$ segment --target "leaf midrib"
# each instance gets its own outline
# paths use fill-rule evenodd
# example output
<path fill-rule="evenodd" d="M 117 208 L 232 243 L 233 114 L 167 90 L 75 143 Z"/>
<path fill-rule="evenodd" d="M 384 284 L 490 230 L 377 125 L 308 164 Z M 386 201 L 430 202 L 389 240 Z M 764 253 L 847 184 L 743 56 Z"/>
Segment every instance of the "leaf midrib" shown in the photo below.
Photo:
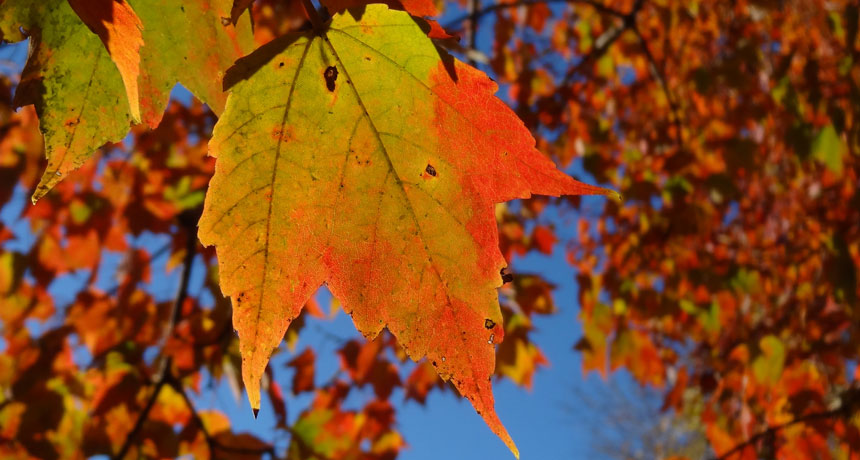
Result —
<path fill-rule="evenodd" d="M 265 240 L 263 254 L 264 258 L 263 265 L 263 271 L 259 296 L 259 301 L 257 309 L 257 316 L 254 322 L 254 337 L 253 342 L 256 344 L 265 295 L 267 277 L 269 270 L 268 264 L 269 258 L 269 247 L 271 230 L 272 214 L 274 204 L 275 186 L 277 181 L 278 169 L 278 164 L 280 159 L 283 140 L 283 136 L 279 136 L 276 148 L 270 185 L 272 195 L 268 201 L 268 205 L 266 223 Z M 286 126 L 293 100 L 295 90 L 305 59 L 314 40 L 309 38 L 297 66 L 295 74 L 291 84 L 281 124 L 282 128 Z M 255 351 L 259 350 L 258 346 Z"/>

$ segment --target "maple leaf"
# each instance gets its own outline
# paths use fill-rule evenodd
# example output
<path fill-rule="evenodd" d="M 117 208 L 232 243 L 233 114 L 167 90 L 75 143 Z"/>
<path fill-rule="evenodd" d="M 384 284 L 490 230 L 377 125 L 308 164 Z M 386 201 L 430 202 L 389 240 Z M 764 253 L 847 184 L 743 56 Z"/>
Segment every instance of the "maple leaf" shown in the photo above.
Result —
<path fill-rule="evenodd" d="M 139 50 L 143 43 L 141 31 L 142 26 L 140 20 L 130 6 L 124 0 L 68 0 L 71 7 L 92 32 L 98 35 L 118 69 L 121 75 L 126 91 L 132 117 L 136 121 L 140 121 L 140 109 L 138 87 L 138 80 L 140 73 L 140 57 Z"/>
<path fill-rule="evenodd" d="M 253 37 L 249 15 L 244 15 L 231 22 L 232 0 L 128 0 L 144 24 L 143 38 L 145 44 L 140 50 L 142 66 L 141 87 L 141 107 L 144 122 L 154 129 L 159 124 L 173 88 L 178 82 L 208 105 L 216 115 L 221 115 L 228 96 L 223 92 L 221 82 L 225 71 L 239 58 L 253 49 Z"/>
<path fill-rule="evenodd" d="M 386 326 L 414 360 L 427 356 L 442 378 L 450 379 L 515 454 L 517 450 L 495 413 L 490 379 L 494 369 L 494 352 L 503 335 L 497 288 L 502 285 L 500 271 L 506 264 L 500 252 L 493 204 L 537 194 L 612 194 L 606 190 L 577 182 L 556 169 L 553 163 L 534 148 L 534 139 L 513 112 L 493 95 L 498 88 L 488 77 L 437 49 L 410 15 L 379 5 L 369 5 L 358 20 L 348 13 L 336 15 L 326 30 L 285 36 L 262 47 L 229 70 L 226 84 L 234 83 L 225 112 L 214 130 L 209 153 L 218 158 L 198 229 L 201 241 L 218 249 L 222 292 L 234 300 L 234 326 L 239 333 L 244 379 L 252 407 L 260 408 L 259 382 L 271 354 L 314 291 L 325 282 L 366 337 L 373 338 Z"/>
<path fill-rule="evenodd" d="M 126 135 L 132 122 L 141 120 L 153 128 L 159 124 L 173 87 L 180 82 L 219 115 L 227 100 L 220 83 L 223 73 L 234 61 L 252 48 L 253 40 L 249 17 L 239 18 L 235 27 L 229 20 L 231 1 L 180 0 L 132 1 L 104 0 L 92 3 L 79 0 L 34 2 L 10 0 L 0 4 L 0 33 L 6 41 L 19 41 L 31 34 L 33 45 L 15 99 L 15 106 L 35 104 L 45 142 L 48 166 L 33 196 L 34 202 L 43 196 L 68 173 L 83 164 L 95 150 L 106 143 L 119 141 Z"/>
<path fill-rule="evenodd" d="M 181 83 L 219 116 L 227 100 L 221 85 L 224 71 L 253 48 L 253 37 L 249 16 L 242 16 L 243 10 L 237 11 L 230 0 L 99 0 L 95 1 L 69 0 L 73 8 L 90 29 L 100 37 L 123 77 L 134 119 L 140 122 L 143 104 L 143 121 L 153 129 L 158 126 L 169 99 L 170 92 L 177 83 Z M 143 88 L 138 92 L 138 77 Z M 143 70 L 138 70 L 142 60 Z"/>
<path fill-rule="evenodd" d="M 26 0 L 8 0 L 0 4 L 0 39 L 13 42 L 25 39 L 24 28 L 31 36 L 30 53 L 15 95 L 14 103 L 16 107 L 33 104 L 39 117 L 41 131 L 45 139 L 45 150 L 49 161 L 33 197 L 35 201 L 46 193 L 69 172 L 82 164 L 94 150 L 107 142 L 119 141 L 127 133 L 131 119 L 126 92 L 119 72 L 98 38 L 80 20 L 65 0 L 49 0 L 37 2 Z"/>

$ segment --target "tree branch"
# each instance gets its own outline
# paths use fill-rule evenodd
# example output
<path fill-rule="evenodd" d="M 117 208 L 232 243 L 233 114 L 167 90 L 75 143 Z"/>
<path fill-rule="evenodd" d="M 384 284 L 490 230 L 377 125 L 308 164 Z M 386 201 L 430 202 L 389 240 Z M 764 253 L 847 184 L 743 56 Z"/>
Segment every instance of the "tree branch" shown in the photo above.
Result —
<path fill-rule="evenodd" d="M 322 19 L 319 13 L 316 8 L 313 4 L 311 0 L 301 0 L 300 3 L 305 12 L 307 17 L 310 21 L 315 31 L 322 31 Z"/>
<path fill-rule="evenodd" d="M 480 9 L 480 0 L 470 0 L 469 3 L 470 18 L 469 22 L 469 26 L 467 30 L 467 42 L 470 49 L 477 50 L 477 30 L 480 17 L 479 17 L 478 13 Z M 476 65 L 474 58 L 469 57 L 470 64 L 474 66 Z"/>
<path fill-rule="evenodd" d="M 496 3 L 465 14 L 447 23 L 444 28 L 451 28 L 467 20 L 477 21 L 489 14 L 498 10 L 514 8 L 539 4 L 555 4 L 559 3 L 582 4 L 591 6 L 601 13 L 621 18 L 625 18 L 625 13 L 613 9 L 593 0 L 522 0 L 509 3 Z"/>
<path fill-rule="evenodd" d="M 194 211 L 187 211 L 179 216 L 180 223 L 186 230 L 187 241 L 183 269 L 177 295 L 173 304 L 169 320 L 162 338 L 162 348 L 173 332 L 175 325 L 181 317 L 182 305 L 187 298 L 191 272 L 196 251 L 197 240 L 194 230 Z M 116 454 L 110 457 L 114 460 L 123 460 L 139 435 L 161 391 L 165 385 L 175 380 L 171 372 L 172 359 L 168 358 L 162 361 L 157 372 L 158 378 L 153 391 L 120 449 Z M 199 210 L 196 214 L 199 218 Z"/>
<path fill-rule="evenodd" d="M 163 374 L 156 384 L 152 394 L 150 396 L 144 408 L 139 415 L 132 429 L 128 434 L 123 444 L 118 452 L 112 456 L 112 460 L 121 460 L 125 457 L 137 438 L 142 428 L 162 389 L 167 382 L 167 379 L 170 374 L 169 372 Z"/>
<path fill-rule="evenodd" d="M 591 50 L 580 61 L 577 65 L 568 70 L 560 86 L 567 87 L 571 82 L 573 78 L 583 70 L 585 66 L 596 60 L 601 58 L 621 35 L 626 31 L 630 29 L 636 30 L 635 21 L 636 16 L 643 6 L 644 0 L 637 0 L 634 4 L 630 12 L 624 13 L 611 9 L 605 8 L 612 13 L 606 13 L 614 15 L 622 20 L 621 25 L 614 27 L 599 37 L 597 41 L 597 46 Z"/>
<path fill-rule="evenodd" d="M 779 431 L 799 423 L 804 423 L 815 420 L 824 419 L 840 416 L 846 416 L 851 414 L 851 404 L 843 405 L 835 409 L 822 412 L 811 413 L 782 424 L 771 426 L 764 430 L 754 435 L 745 441 L 738 444 L 728 451 L 719 456 L 713 458 L 713 460 L 727 460 L 734 455 L 763 439 L 767 439 L 772 437 Z"/>

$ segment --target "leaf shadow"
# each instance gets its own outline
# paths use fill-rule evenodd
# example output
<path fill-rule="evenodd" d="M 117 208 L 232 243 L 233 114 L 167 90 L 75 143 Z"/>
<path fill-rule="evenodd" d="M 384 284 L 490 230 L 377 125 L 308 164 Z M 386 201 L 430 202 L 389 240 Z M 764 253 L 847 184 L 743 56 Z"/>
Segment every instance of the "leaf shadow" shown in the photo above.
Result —
<path fill-rule="evenodd" d="M 300 38 L 308 36 L 308 31 L 287 34 L 277 38 L 261 46 L 248 55 L 237 60 L 225 73 L 222 86 L 223 91 L 227 91 L 240 82 L 249 78 L 254 75 L 257 71 L 268 63 L 276 56 L 281 53 Z"/>
<path fill-rule="evenodd" d="M 225 73 L 222 85 L 222 90 L 227 91 L 240 82 L 249 78 L 279 54 L 300 38 L 315 34 L 311 31 L 303 31 L 288 34 L 277 38 L 261 46 L 248 55 L 237 60 Z M 447 73 L 454 82 L 458 81 L 454 57 L 439 44 L 437 39 L 433 39 L 433 45 Z M 425 34 L 431 34 L 432 26 L 427 20 L 413 16 L 409 16 Z M 365 6 L 347 8 L 347 12 L 357 21 L 360 21 L 365 12 Z M 321 34 L 326 33 L 322 30 Z"/>

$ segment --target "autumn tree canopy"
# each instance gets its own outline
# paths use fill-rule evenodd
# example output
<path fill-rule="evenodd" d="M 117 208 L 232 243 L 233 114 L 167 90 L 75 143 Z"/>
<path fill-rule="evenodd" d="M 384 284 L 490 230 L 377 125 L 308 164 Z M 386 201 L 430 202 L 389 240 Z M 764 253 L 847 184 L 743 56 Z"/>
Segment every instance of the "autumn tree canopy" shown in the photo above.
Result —
<path fill-rule="evenodd" d="M 447 389 L 462 395 L 515 456 L 519 452 L 494 408 L 493 376 L 527 387 L 548 361 L 533 337 L 535 317 L 556 314 L 552 285 L 539 273 L 519 272 L 516 259 L 528 253 L 563 251 L 575 270 L 582 335 L 567 338 L 587 374 L 623 370 L 661 397 L 665 414 L 696 423 L 715 458 L 860 458 L 858 284 L 860 253 L 858 4 L 851 1 L 757 1 L 533 0 L 525 2 L 312 0 L 7 0 L 0 2 L 0 38 L 6 43 L 28 40 L 26 64 L 10 62 L 0 82 L 0 389 L 0 454 L 9 458 L 156 457 L 335 459 L 392 459 L 409 443 L 398 431 L 397 409 Z M 194 396 L 210 390 L 210 382 L 225 382 L 246 394 L 255 415 L 263 403 L 272 409 L 286 444 L 235 429 L 226 413 L 199 408 Z M 348 313 L 363 338 L 340 341 L 336 358 L 296 346 L 308 319 L 338 309 Z M 318 360 L 339 360 L 334 376 L 318 376 Z M 324 284 L 334 297 L 332 305 L 318 305 L 312 296 Z M 653 456 L 691 458 L 696 454 L 671 447 Z M 169 97 L 177 83 L 194 95 L 186 100 Z M 289 354 L 286 368 L 268 365 L 273 354 Z M 311 401 L 298 409 L 286 402 L 303 393 Z M 360 388 L 371 388 L 372 397 L 348 399 Z M 178 288 L 165 295 L 163 280 L 173 278 Z"/>

